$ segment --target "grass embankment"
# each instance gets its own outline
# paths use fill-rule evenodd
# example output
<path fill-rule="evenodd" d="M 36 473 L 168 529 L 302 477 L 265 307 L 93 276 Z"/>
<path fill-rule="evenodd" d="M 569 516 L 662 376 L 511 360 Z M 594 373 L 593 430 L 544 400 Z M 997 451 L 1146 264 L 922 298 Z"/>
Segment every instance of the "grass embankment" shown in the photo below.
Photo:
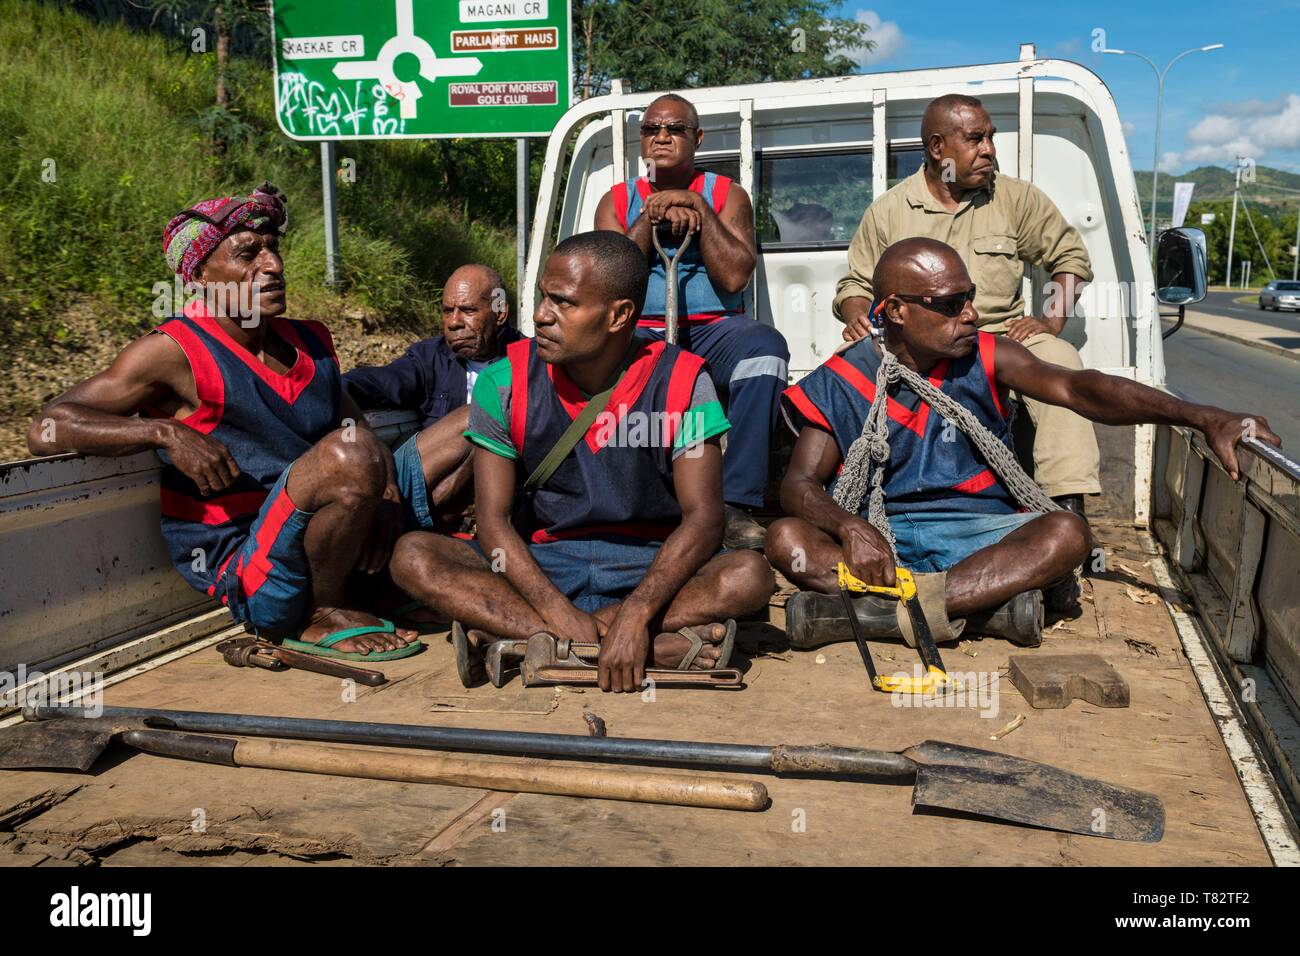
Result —
<path fill-rule="evenodd" d="M 338 154 L 355 160 L 356 182 L 340 182 L 340 251 L 344 284 L 338 294 L 324 288 L 324 242 L 318 145 L 287 140 L 275 125 L 271 71 L 262 64 L 235 59 L 228 78 L 234 120 L 226 119 L 226 150 L 215 150 L 210 136 L 217 68 L 213 54 L 195 54 L 163 37 L 96 23 L 73 13 L 22 0 L 0 1 L 0 248 L 0 461 L 22 456 L 25 423 L 43 400 L 103 365 L 123 343 L 156 323 L 154 283 L 172 279 L 161 254 L 161 230 L 174 214 L 198 199 L 246 191 L 268 179 L 287 193 L 290 227 L 282 247 L 289 284 L 290 315 L 325 319 L 333 330 L 344 364 L 385 360 L 414 336 L 434 330 L 439 284 L 454 267 L 470 260 L 491 263 L 514 286 L 513 230 L 467 219 L 445 199 L 437 144 L 428 141 L 343 143 Z"/>

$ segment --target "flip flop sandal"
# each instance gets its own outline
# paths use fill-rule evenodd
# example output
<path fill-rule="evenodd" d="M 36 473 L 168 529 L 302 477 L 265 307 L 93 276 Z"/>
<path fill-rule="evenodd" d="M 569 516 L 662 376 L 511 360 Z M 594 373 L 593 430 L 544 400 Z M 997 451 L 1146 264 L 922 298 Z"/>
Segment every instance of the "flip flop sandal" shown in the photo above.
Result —
<path fill-rule="evenodd" d="M 468 637 L 468 633 L 460 621 L 452 621 L 450 637 L 454 648 L 457 674 L 463 686 L 467 688 L 478 686 L 486 681 L 487 674 L 481 645 L 471 646 Z"/>
<path fill-rule="evenodd" d="M 320 657 L 353 661 L 367 661 L 376 662 L 400 659 L 414 655 L 424 649 L 423 643 L 417 640 L 400 648 L 383 651 L 371 651 L 363 654 L 333 650 L 336 645 L 351 638 L 373 634 L 394 634 L 397 628 L 392 621 L 381 618 L 379 624 L 347 628 L 331 633 L 314 644 L 297 639 L 286 638 L 280 643 L 287 648 Z"/>
<path fill-rule="evenodd" d="M 726 632 L 723 640 L 716 645 L 719 650 L 719 656 L 717 662 L 713 664 L 711 669 L 727 668 L 735 645 L 737 630 L 737 622 L 733 619 L 727 619 L 725 623 Z M 691 643 L 691 647 L 676 669 L 681 671 L 690 670 L 694 661 L 706 643 L 690 626 L 679 628 L 677 632 L 688 639 Z"/>

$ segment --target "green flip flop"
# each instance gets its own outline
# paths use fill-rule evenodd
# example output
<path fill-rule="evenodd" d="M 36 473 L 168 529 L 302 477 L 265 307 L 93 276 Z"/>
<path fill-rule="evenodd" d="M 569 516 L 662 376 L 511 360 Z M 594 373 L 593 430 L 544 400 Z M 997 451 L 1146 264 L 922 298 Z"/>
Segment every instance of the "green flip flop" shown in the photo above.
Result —
<path fill-rule="evenodd" d="M 336 645 L 350 638 L 381 633 L 388 634 L 395 633 L 396 627 L 392 621 L 381 618 L 379 624 L 345 628 L 330 634 L 313 644 L 296 639 L 285 638 L 281 643 L 286 648 L 320 657 L 356 661 L 369 661 L 376 662 L 400 659 L 414 655 L 424 649 L 423 643 L 417 640 L 403 647 L 391 650 L 361 654 L 334 650 Z"/>

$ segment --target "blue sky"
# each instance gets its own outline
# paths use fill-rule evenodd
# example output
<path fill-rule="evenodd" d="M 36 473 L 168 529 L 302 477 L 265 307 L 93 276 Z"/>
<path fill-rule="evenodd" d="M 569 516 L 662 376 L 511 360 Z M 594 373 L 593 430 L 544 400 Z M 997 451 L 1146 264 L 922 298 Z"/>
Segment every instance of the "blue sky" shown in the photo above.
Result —
<path fill-rule="evenodd" d="M 1020 42 L 1035 42 L 1039 55 L 1074 60 L 1097 72 L 1114 94 L 1136 167 L 1150 168 L 1154 144 L 1156 77 L 1150 66 L 1136 57 L 1092 53 L 1093 29 L 1105 29 L 1105 46 L 1140 51 L 1163 68 L 1175 55 L 1189 48 L 1223 42 L 1225 48 L 1180 59 L 1166 77 L 1161 137 L 1161 170 L 1175 173 L 1206 164 L 1230 167 L 1234 153 L 1252 154 L 1258 164 L 1300 173 L 1300 0 L 1253 0 L 1247 4 L 1197 0 L 1153 6 L 1140 0 L 1094 0 L 1086 4 L 1063 4 L 1049 0 L 1003 2 L 986 5 L 930 0 L 924 3 L 841 2 L 838 15 L 870 23 L 880 48 L 867 56 L 863 69 L 872 72 L 1015 60 Z"/>

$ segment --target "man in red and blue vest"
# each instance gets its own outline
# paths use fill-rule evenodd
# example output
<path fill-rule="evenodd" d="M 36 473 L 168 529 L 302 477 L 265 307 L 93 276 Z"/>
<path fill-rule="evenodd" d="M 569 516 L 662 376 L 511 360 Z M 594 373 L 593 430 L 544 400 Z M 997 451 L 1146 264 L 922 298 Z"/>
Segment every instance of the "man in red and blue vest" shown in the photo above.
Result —
<path fill-rule="evenodd" d="M 120 457 L 151 449 L 161 458 L 161 528 L 173 565 L 190 585 L 227 605 L 235 620 L 254 633 L 281 638 L 313 654 L 382 661 L 420 650 L 416 635 L 357 606 L 348 593 L 352 572 L 383 572 L 402 528 L 401 499 L 392 453 L 370 430 L 355 403 L 344 391 L 331 337 L 322 322 L 285 320 L 285 281 L 278 243 L 287 218 L 282 195 L 268 183 L 249 194 L 202 201 L 174 217 L 163 234 L 166 259 L 183 282 L 200 293 L 176 315 L 125 348 L 108 369 L 72 387 L 43 409 L 31 426 L 27 442 L 33 454 L 77 453 Z"/>
<path fill-rule="evenodd" d="M 855 576 L 871 584 L 895 585 L 895 564 L 886 540 L 868 520 L 868 495 L 855 515 L 840 507 L 831 496 L 851 444 L 860 436 L 875 394 L 882 347 L 966 409 L 998 441 L 1010 448 L 1007 391 L 1012 390 L 1108 425 L 1163 424 L 1198 428 L 1234 480 L 1240 472 L 1234 448 L 1251 418 L 1259 438 L 1280 445 L 1264 418 L 1191 403 L 1132 381 L 1091 370 L 1074 370 L 1043 362 L 1012 338 L 979 332 L 973 302 L 976 290 L 957 251 L 935 239 L 911 238 L 889 245 L 878 261 L 872 277 L 880 333 L 857 340 L 784 393 L 784 411 L 799 437 L 781 491 L 787 515 L 770 527 L 765 550 L 772 564 L 803 590 L 787 603 L 787 628 L 792 646 L 807 648 L 852 636 L 838 594 L 837 565 L 843 561 Z M 1085 520 L 1069 511 L 1024 512 L 967 436 L 900 382 L 887 395 L 889 457 L 884 473 L 885 508 L 902 568 L 945 575 L 942 593 L 949 619 L 967 618 L 967 631 L 997 634 L 1031 646 L 1040 640 L 1044 588 L 1073 583 L 1073 572 L 1087 557 L 1091 543 Z M 854 601 L 868 637 L 899 636 L 892 602 L 869 595 Z"/>
<path fill-rule="evenodd" d="M 759 552 L 720 551 L 723 523 L 721 435 L 730 427 L 702 359 L 637 330 L 650 270 L 638 245 L 615 231 L 576 234 L 560 243 L 545 264 L 534 318 L 536 337 L 509 345 L 506 358 L 483 372 L 476 383 L 466 436 L 474 445 L 476 543 L 418 531 L 402 536 L 393 557 L 393 578 L 407 593 L 449 616 L 474 645 L 500 638 L 522 640 L 542 630 L 575 642 L 600 643 L 599 678 L 602 690 L 640 691 L 646 666 L 697 668 L 724 667 L 734 641 L 735 618 L 763 609 L 775 586 L 771 570 Z"/>
<path fill-rule="evenodd" d="M 697 112 L 688 99 L 669 93 L 653 101 L 642 118 L 641 150 L 651 175 L 615 185 L 597 206 L 594 228 L 622 232 L 638 244 L 651 266 L 651 277 L 640 325 L 645 334 L 663 335 L 666 295 L 666 270 L 653 242 L 652 231 L 663 223 L 673 238 L 661 244 L 671 257 L 687 232 L 694 237 L 677 266 L 679 346 L 704 358 L 727 401 L 727 415 L 733 425 L 723 462 L 723 491 L 727 507 L 726 541 L 729 546 L 761 548 L 763 530 L 746 512 L 763 505 L 772 435 L 779 426 L 780 394 L 787 382 L 788 347 L 781 333 L 744 315 L 743 292 L 754 273 L 757 257 L 752 201 L 743 188 L 725 176 L 695 169 L 695 154 L 703 139 Z"/>
<path fill-rule="evenodd" d="M 433 530 L 456 530 L 472 497 L 471 445 L 463 438 L 473 386 L 480 372 L 505 355 L 505 347 L 523 337 L 509 323 L 509 305 L 503 280 L 489 265 L 469 264 L 457 268 L 446 280 L 442 294 L 443 334 L 413 343 L 401 357 L 381 367 L 360 366 L 343 375 L 345 386 L 362 409 L 415 410 L 421 417 L 421 429 L 394 452 L 409 527 Z"/>

